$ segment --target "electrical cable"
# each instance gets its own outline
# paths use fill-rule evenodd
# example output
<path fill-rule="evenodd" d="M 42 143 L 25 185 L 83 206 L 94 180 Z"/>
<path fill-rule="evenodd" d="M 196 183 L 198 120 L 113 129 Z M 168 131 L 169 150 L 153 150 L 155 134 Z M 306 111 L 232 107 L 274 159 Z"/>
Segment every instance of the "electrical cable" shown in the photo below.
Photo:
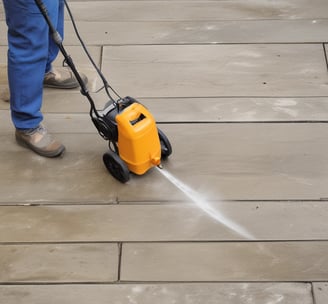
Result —
<path fill-rule="evenodd" d="M 63 0 L 65 5 L 71 21 L 75 32 L 78 39 L 84 51 L 95 69 L 100 77 L 102 81 L 104 86 L 103 87 L 105 90 L 108 96 L 114 104 L 117 104 L 117 101 L 113 99 L 108 89 L 109 89 L 121 100 L 122 98 L 112 87 L 107 81 L 105 77 L 99 68 L 94 61 L 80 35 L 78 28 L 77 28 L 75 20 L 70 8 L 66 0 Z M 98 92 L 103 88 L 101 88 L 96 92 Z"/>

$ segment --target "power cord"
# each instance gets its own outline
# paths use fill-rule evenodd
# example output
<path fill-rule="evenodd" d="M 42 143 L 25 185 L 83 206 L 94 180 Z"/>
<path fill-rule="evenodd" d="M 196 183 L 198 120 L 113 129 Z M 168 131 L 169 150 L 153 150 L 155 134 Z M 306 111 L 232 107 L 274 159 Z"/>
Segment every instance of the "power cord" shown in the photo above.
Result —
<path fill-rule="evenodd" d="M 121 101 L 122 97 L 108 84 L 107 80 L 99 68 L 94 61 L 80 35 L 78 28 L 77 28 L 75 20 L 70 8 L 66 0 L 63 0 L 73 26 L 74 30 L 79 41 L 84 51 L 95 69 L 102 80 L 104 86 L 97 91 L 98 92 L 102 90 L 104 88 L 108 96 L 115 105 L 117 101 L 113 99 L 108 89 L 110 89 Z"/>

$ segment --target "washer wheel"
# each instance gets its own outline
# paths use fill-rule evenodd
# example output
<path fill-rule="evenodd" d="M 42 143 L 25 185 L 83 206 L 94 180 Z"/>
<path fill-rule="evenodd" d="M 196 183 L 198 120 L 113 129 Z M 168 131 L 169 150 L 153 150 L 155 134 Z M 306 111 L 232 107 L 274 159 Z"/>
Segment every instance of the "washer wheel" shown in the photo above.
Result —
<path fill-rule="evenodd" d="M 115 152 L 111 151 L 107 151 L 103 156 L 103 161 L 107 169 L 111 174 L 114 177 L 118 180 L 123 183 L 126 183 L 130 178 L 130 174 L 129 170 L 127 166 L 124 162 Z"/>
<path fill-rule="evenodd" d="M 158 128 L 158 133 L 160 141 L 161 147 L 161 158 L 165 160 L 166 159 L 172 154 L 172 147 L 169 140 L 165 134 L 164 133 L 164 132 L 159 129 Z"/>

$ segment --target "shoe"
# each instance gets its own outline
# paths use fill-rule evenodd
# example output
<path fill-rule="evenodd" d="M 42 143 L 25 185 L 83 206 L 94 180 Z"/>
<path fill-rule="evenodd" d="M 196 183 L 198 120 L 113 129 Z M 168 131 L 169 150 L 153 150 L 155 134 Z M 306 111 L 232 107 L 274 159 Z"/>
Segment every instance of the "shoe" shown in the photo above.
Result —
<path fill-rule="evenodd" d="M 37 128 L 26 130 L 22 130 L 16 129 L 15 135 L 17 143 L 25 147 L 30 149 L 36 153 L 42 156 L 51 158 L 60 156 L 65 150 L 65 146 L 63 145 L 51 135 L 49 134 L 47 130 L 44 126 L 40 124 Z"/>
<path fill-rule="evenodd" d="M 3 89 L 0 93 L 0 99 L 4 101 L 5 102 L 9 102 L 10 98 L 9 88 L 7 88 Z"/>
<path fill-rule="evenodd" d="M 50 72 L 46 73 L 44 79 L 43 83 L 44 87 L 52 88 L 67 89 L 71 89 L 76 88 L 80 85 L 79 84 L 76 78 L 73 73 L 69 68 L 63 68 L 58 68 L 54 69 L 54 67 Z M 87 76 L 82 73 L 80 73 L 81 78 L 86 85 L 88 81 Z"/>

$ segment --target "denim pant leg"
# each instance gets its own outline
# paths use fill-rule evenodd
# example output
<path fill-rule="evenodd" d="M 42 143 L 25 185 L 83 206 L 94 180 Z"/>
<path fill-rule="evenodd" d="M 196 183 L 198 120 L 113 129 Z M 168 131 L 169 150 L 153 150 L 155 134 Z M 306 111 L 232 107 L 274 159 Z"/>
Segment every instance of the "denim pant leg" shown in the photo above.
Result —
<path fill-rule="evenodd" d="M 51 15 L 52 22 L 54 25 L 57 31 L 61 36 L 63 39 L 64 37 L 64 1 L 62 0 L 58 0 L 58 8 L 57 12 L 53 12 L 52 17 Z M 59 50 L 52 38 L 49 38 L 49 50 L 47 63 L 46 68 L 46 73 L 52 70 L 52 63 L 56 58 L 58 54 Z"/>
<path fill-rule="evenodd" d="M 49 54 L 49 29 L 34 0 L 3 0 L 6 16 L 6 20 L 8 28 L 8 43 L 9 47 L 8 54 L 8 76 L 11 98 L 10 103 L 13 122 L 16 128 L 23 129 L 28 129 L 36 127 L 42 121 L 43 117 L 41 112 L 43 89 L 43 81 Z M 48 9 L 51 18 L 57 20 L 58 10 L 58 0 L 43 0 Z"/>

